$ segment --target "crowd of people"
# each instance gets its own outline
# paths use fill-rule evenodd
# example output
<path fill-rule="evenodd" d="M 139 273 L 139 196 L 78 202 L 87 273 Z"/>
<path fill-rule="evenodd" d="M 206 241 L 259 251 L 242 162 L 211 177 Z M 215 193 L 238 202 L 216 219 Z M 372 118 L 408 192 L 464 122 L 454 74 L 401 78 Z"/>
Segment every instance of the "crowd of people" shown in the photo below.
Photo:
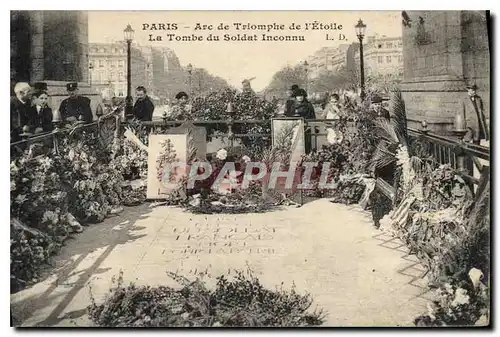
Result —
<path fill-rule="evenodd" d="M 54 112 L 57 112 L 58 121 L 69 123 L 88 123 L 94 120 L 90 99 L 79 93 L 78 83 L 73 82 L 66 85 L 68 97 L 61 101 L 57 111 L 52 109 L 48 104 L 50 96 L 47 84 L 43 82 L 37 82 L 32 86 L 24 82 L 15 84 L 14 95 L 10 100 L 11 120 L 11 142 L 22 140 L 22 135 L 53 131 Z M 305 119 L 319 119 L 332 121 L 352 118 L 351 113 L 357 110 L 356 105 L 360 104 L 359 96 L 352 92 L 341 91 L 333 92 L 327 95 L 320 105 L 321 109 L 316 109 L 308 97 L 307 91 L 294 83 L 287 92 L 287 100 L 283 101 L 278 110 L 277 116 L 291 117 L 301 117 Z M 489 140 L 489 118 L 485 117 L 482 100 L 476 93 L 477 89 L 476 85 L 467 86 L 468 94 L 463 104 L 463 119 L 467 126 L 468 134 L 463 138 L 467 141 L 479 143 L 480 139 Z M 135 100 L 131 113 L 135 119 L 142 121 L 152 121 L 155 105 L 148 95 L 146 87 L 140 86 L 135 89 Z M 102 96 L 102 102 L 96 105 L 95 117 L 111 114 L 120 114 L 125 118 L 126 103 L 123 97 L 115 97 L 111 94 Z M 184 92 L 179 92 L 175 97 L 174 104 L 167 103 L 163 116 L 167 116 L 171 119 L 182 119 L 191 114 L 192 107 L 189 102 L 189 96 Z M 390 113 L 384 108 L 382 97 L 373 93 L 370 97 L 370 111 L 374 118 L 384 118 L 390 121 Z M 250 80 L 244 80 L 243 85 L 243 91 L 253 92 L 249 84 Z"/>
<path fill-rule="evenodd" d="M 327 93 L 323 98 L 319 104 L 314 105 L 308 98 L 308 94 L 305 89 L 299 87 L 295 83 L 287 92 L 287 98 L 285 102 L 281 101 L 278 116 L 291 117 L 301 117 L 307 119 L 316 119 L 339 120 L 343 118 L 349 118 L 350 111 L 355 111 L 356 106 L 361 103 L 358 95 L 351 91 L 347 91 L 339 90 L 335 92 Z M 390 119 L 389 112 L 383 107 L 383 98 L 378 95 L 372 95 L 370 98 L 371 107 L 370 111 L 373 113 L 374 117 L 381 117 Z M 318 103 L 316 98 L 315 103 Z"/>
<path fill-rule="evenodd" d="M 21 140 L 23 135 L 29 135 L 52 131 L 54 118 L 56 114 L 58 122 L 67 123 L 91 123 L 94 119 L 94 114 L 91 105 L 91 99 L 80 94 L 77 82 L 67 83 L 66 88 L 68 96 L 66 99 L 62 100 L 57 110 L 52 110 L 48 103 L 50 98 L 48 84 L 40 81 L 31 85 L 25 82 L 18 82 L 14 88 L 14 95 L 10 100 L 10 124 L 11 142 Z M 151 99 L 148 97 L 146 88 L 142 86 L 138 86 L 135 91 L 136 99 L 132 109 L 132 113 L 136 119 L 143 121 L 151 121 L 155 107 Z M 96 106 L 95 117 L 99 118 L 100 116 L 110 114 L 122 114 L 125 118 L 125 106 L 123 98 L 110 95 L 103 95 L 102 100 Z"/>

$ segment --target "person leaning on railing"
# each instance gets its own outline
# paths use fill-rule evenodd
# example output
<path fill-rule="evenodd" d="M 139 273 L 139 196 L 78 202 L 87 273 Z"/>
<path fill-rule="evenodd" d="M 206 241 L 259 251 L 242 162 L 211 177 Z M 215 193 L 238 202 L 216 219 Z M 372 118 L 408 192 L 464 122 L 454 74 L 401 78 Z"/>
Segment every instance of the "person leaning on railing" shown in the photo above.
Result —
<path fill-rule="evenodd" d="M 52 131 L 53 127 L 52 123 L 53 117 L 52 109 L 48 105 L 48 100 L 49 96 L 47 92 L 47 85 L 44 83 L 35 83 L 35 90 L 32 96 L 35 110 L 36 110 L 36 126 L 35 133 L 48 132 Z"/>
<path fill-rule="evenodd" d="M 141 121 L 152 121 L 152 119 L 155 107 L 153 102 L 147 94 L 147 89 L 143 86 L 138 86 L 136 89 L 136 95 L 137 99 L 133 107 L 133 114 L 135 118 Z"/>
<path fill-rule="evenodd" d="M 342 114 L 341 112 L 341 108 L 339 100 L 339 95 L 334 93 L 330 98 L 329 102 L 325 105 L 322 118 L 325 119 L 333 119 L 338 120 L 340 119 Z"/>
<path fill-rule="evenodd" d="M 315 111 L 313 106 L 307 98 L 307 92 L 303 89 L 298 89 L 295 94 L 295 100 L 296 98 L 295 107 L 295 117 L 301 117 L 305 119 L 316 119 Z M 304 134 L 305 139 L 304 140 L 305 150 L 306 154 L 310 153 L 312 146 L 312 133 L 309 127 Z"/>
<path fill-rule="evenodd" d="M 24 131 L 25 126 L 28 132 L 33 132 L 36 124 L 36 111 L 31 102 L 31 87 L 28 83 L 20 82 L 15 85 L 14 90 L 15 96 L 11 97 L 10 102 L 10 124 L 11 142 L 15 142 L 21 140 L 21 135 Z"/>
<path fill-rule="evenodd" d="M 78 85 L 75 81 L 66 85 L 69 97 L 63 100 L 60 105 L 59 110 L 61 117 L 64 122 L 72 122 L 81 121 L 87 123 L 93 122 L 93 116 L 90 104 L 92 102 L 89 98 L 79 95 L 78 90 Z"/>

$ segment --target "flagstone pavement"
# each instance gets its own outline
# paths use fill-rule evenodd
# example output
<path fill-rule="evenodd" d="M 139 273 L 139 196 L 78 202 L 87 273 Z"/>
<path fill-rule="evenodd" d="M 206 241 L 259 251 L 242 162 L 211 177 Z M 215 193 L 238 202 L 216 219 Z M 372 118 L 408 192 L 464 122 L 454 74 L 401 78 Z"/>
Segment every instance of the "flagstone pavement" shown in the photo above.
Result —
<path fill-rule="evenodd" d="M 325 326 L 409 326 L 417 315 L 424 313 L 430 296 L 423 278 L 423 269 L 400 241 L 385 235 L 373 227 L 370 214 L 359 207 L 334 204 L 323 198 L 296 208 L 287 208 L 262 214 L 226 215 L 195 215 L 176 208 L 163 206 L 151 207 L 147 204 L 129 208 L 117 216 L 88 227 L 65 245 L 54 261 L 44 280 L 27 289 L 10 296 L 13 315 L 21 326 L 92 326 L 86 314 L 86 308 L 90 303 L 90 290 L 97 301 L 102 300 L 110 288 L 112 278 L 122 271 L 126 283 L 176 286 L 175 282 L 168 276 L 167 271 L 176 272 L 189 278 L 202 277 L 212 284 L 215 277 L 221 274 L 234 275 L 235 270 L 250 270 L 268 287 L 295 285 L 298 292 L 313 294 L 314 304 L 327 312 Z"/>

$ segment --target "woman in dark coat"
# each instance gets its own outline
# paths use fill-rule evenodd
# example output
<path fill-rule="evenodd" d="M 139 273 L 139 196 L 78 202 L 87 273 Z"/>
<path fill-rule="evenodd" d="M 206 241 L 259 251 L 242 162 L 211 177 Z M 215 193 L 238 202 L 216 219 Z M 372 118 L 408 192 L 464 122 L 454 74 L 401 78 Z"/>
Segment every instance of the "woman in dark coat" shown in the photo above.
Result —
<path fill-rule="evenodd" d="M 53 116 L 52 109 L 47 105 L 49 96 L 45 90 L 36 90 L 33 94 L 33 99 L 34 107 L 36 111 L 36 133 L 41 132 L 48 132 L 53 130 L 52 119 L 53 121 Z"/>
<path fill-rule="evenodd" d="M 315 111 L 313 105 L 308 101 L 307 96 L 307 92 L 303 89 L 298 89 L 295 94 L 295 100 L 296 98 L 295 107 L 295 116 L 299 116 L 305 119 L 315 119 Z"/>
<path fill-rule="evenodd" d="M 298 89 L 295 94 L 295 100 L 296 98 L 295 107 L 295 117 L 301 117 L 305 119 L 316 119 L 314 107 L 307 99 L 307 92 L 303 89 Z M 306 154 L 310 153 L 312 148 L 312 135 L 310 127 L 304 134 L 305 138 L 304 137 L 305 145 L 305 150 Z"/>

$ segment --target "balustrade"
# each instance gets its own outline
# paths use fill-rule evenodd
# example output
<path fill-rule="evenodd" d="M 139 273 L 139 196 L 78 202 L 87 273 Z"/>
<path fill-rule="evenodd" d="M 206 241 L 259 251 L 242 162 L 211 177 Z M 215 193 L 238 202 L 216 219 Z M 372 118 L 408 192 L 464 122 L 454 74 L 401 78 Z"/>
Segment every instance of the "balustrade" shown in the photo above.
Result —
<path fill-rule="evenodd" d="M 425 130 L 420 130 L 409 128 L 408 133 L 412 141 L 417 141 L 425 148 L 425 152 L 438 164 L 448 164 L 458 171 L 468 183 L 478 185 L 479 178 L 473 176 L 473 165 L 481 172 L 483 168 L 478 159 L 490 162 L 490 151 L 488 147 L 464 142 L 453 138 L 434 134 Z M 11 143 L 11 154 L 21 151 L 31 144 L 38 143 L 47 149 L 57 148 L 58 138 L 63 135 L 71 135 L 80 130 L 92 131 L 101 134 L 102 123 L 107 120 L 116 125 L 113 129 L 108 130 L 109 136 L 115 139 L 122 137 L 128 122 L 123 122 L 115 116 L 102 116 L 99 121 L 80 125 L 74 128 L 60 128 L 56 127 L 54 131 L 36 134 L 29 134 L 25 129 L 20 136 L 24 139 Z M 263 132 L 234 132 L 240 130 L 244 130 L 250 126 L 263 126 L 271 130 L 271 120 L 193 120 L 192 124 L 199 126 L 220 128 L 228 131 L 211 135 L 208 137 L 224 137 L 230 139 L 250 137 L 268 139 L 270 147 L 271 133 Z M 313 140 L 313 148 L 317 148 L 317 137 L 325 137 L 327 133 L 318 131 L 323 127 L 335 127 L 336 120 L 313 119 L 315 120 L 306 120 L 306 129 L 312 129 L 311 136 Z M 138 125 L 148 134 L 152 132 L 157 133 L 170 128 L 182 125 L 186 121 L 177 121 L 157 120 L 159 121 L 142 122 Z M 347 128 L 354 128 L 354 121 L 347 121 Z M 388 192 L 393 195 L 394 190 L 388 191 L 387 184 L 383 184 Z"/>
<path fill-rule="evenodd" d="M 483 168 L 478 159 L 490 162 L 490 149 L 487 147 L 470 143 L 466 143 L 458 139 L 454 139 L 450 137 L 442 136 L 431 133 L 425 130 L 418 130 L 409 128 L 408 132 L 413 141 L 418 141 L 425 146 L 426 145 L 429 154 L 437 164 L 448 164 L 453 168 L 459 172 L 462 177 L 470 183 L 476 185 L 479 183 L 479 178 L 473 176 L 473 168 L 476 167 L 481 174 Z"/>

